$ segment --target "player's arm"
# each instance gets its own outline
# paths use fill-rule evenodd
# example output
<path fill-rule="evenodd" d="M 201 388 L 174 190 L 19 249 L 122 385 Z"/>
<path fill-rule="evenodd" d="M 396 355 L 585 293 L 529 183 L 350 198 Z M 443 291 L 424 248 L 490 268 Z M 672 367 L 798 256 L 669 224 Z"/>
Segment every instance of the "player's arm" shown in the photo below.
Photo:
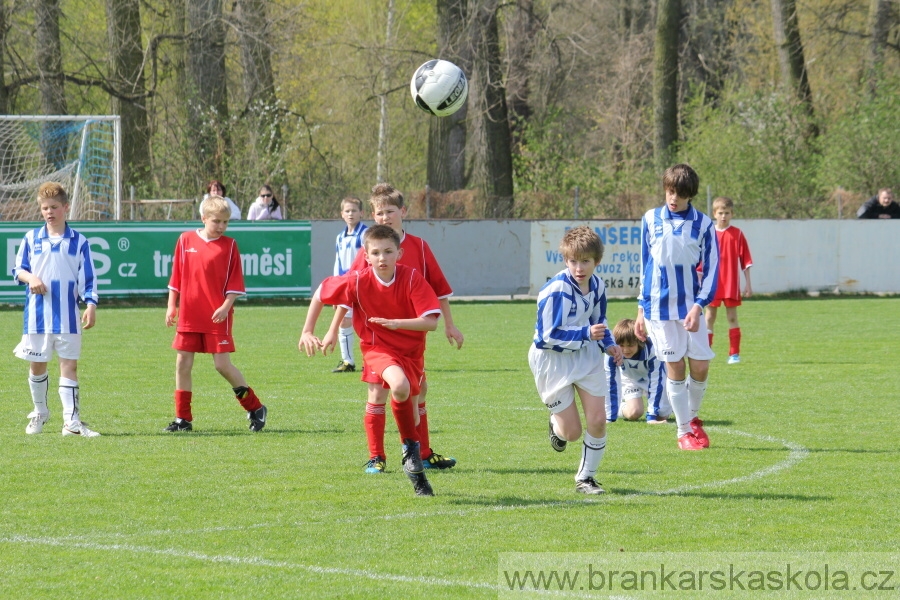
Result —
<path fill-rule="evenodd" d="M 446 337 L 451 345 L 455 343 L 458 350 L 462 347 L 464 340 L 463 334 L 455 325 L 451 313 L 449 297 L 439 299 L 441 313 L 444 320 Z"/>
<path fill-rule="evenodd" d="M 321 341 L 323 354 L 327 356 L 336 347 L 338 340 L 340 325 L 349 310 L 347 306 L 336 306 L 334 315 L 328 331 Z"/>
<path fill-rule="evenodd" d="M 322 347 L 322 343 L 314 334 L 316 324 L 319 317 L 324 306 L 319 296 L 318 288 L 311 301 L 307 314 L 298 345 L 298 349 L 310 356 L 314 356 L 317 350 Z"/>
<path fill-rule="evenodd" d="M 88 329 L 92 328 L 95 324 L 96 320 L 96 304 L 92 302 L 88 302 L 84 311 L 81 318 L 82 324 L 83 329 Z"/>
<path fill-rule="evenodd" d="M 226 320 L 230 311 L 232 308 L 235 301 L 241 294 L 232 292 L 226 294 L 224 303 L 213 313 L 212 318 L 213 322 L 221 322 Z"/>
<path fill-rule="evenodd" d="M 684 327 L 687 331 L 694 332 L 699 330 L 700 319 L 702 318 L 702 308 L 698 303 L 694 303 L 684 320 Z"/>
<path fill-rule="evenodd" d="M 47 293 L 47 288 L 40 278 L 27 271 L 21 270 L 18 271 L 16 276 L 19 281 L 29 286 L 30 292 L 35 295 L 42 295 Z"/>
<path fill-rule="evenodd" d="M 369 318 L 369 322 L 380 325 L 388 329 L 395 330 L 400 329 L 416 331 L 435 331 L 437 328 L 437 314 L 433 313 L 424 316 L 410 319 L 389 319 L 377 317 L 373 317 Z"/>
<path fill-rule="evenodd" d="M 751 264 L 745 268 L 743 272 L 744 274 L 745 284 L 743 296 L 746 297 L 751 297 L 753 292 L 752 291 L 752 287 L 750 273 Z"/>
<path fill-rule="evenodd" d="M 647 334 L 645 326 L 644 316 L 644 312 L 643 307 L 639 305 L 637 315 L 635 319 L 635 334 L 637 338 L 641 341 L 647 341 Z"/>
<path fill-rule="evenodd" d="M 169 290 L 166 316 L 166 323 L 167 327 L 173 326 L 177 321 L 179 292 L 175 290 L 171 289 Z"/>

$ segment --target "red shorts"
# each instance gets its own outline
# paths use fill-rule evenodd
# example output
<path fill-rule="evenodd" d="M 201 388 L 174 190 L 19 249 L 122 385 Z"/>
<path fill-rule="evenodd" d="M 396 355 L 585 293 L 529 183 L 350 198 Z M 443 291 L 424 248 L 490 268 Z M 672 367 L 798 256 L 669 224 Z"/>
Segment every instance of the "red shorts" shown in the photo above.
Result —
<path fill-rule="evenodd" d="M 721 299 L 716 299 L 709 303 L 709 306 L 718 308 L 720 306 L 724 303 L 725 307 L 729 308 L 741 306 L 742 302 L 740 298 L 735 299 L 725 298 L 724 299 L 720 298 Z"/>
<path fill-rule="evenodd" d="M 419 395 L 424 377 L 424 356 L 415 357 L 401 356 L 396 356 L 377 349 L 372 349 L 363 353 L 364 369 L 360 380 L 368 383 L 381 384 L 383 388 L 390 389 L 381 376 L 385 369 L 390 366 L 400 366 L 409 382 L 411 397 Z"/>
<path fill-rule="evenodd" d="M 235 347 L 233 336 L 222 334 L 216 334 L 189 332 L 177 332 L 174 340 L 172 344 L 173 349 L 187 352 L 216 354 L 219 353 L 230 353 L 235 352 Z"/>

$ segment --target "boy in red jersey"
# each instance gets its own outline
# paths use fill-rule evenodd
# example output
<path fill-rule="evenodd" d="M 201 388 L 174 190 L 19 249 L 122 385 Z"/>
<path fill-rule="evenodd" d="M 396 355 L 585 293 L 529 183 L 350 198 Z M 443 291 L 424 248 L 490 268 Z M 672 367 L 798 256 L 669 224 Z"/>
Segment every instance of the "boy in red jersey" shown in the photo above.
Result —
<path fill-rule="evenodd" d="M 750 297 L 752 293 L 750 271 L 752 260 L 747 241 L 742 231 L 730 224 L 733 214 L 733 201 L 726 197 L 717 197 L 712 204 L 719 250 L 719 260 L 718 283 L 715 296 L 708 306 L 706 312 L 706 317 L 710 346 L 712 346 L 714 325 L 717 317 L 717 308 L 724 303 L 726 310 L 726 316 L 729 327 L 729 353 L 728 364 L 740 363 L 741 330 L 738 322 L 737 309 L 741 304 L 740 271 L 744 273 L 745 286 L 743 292 L 743 297 Z"/>
<path fill-rule="evenodd" d="M 231 385 L 238 401 L 247 412 L 250 431 L 260 432 L 266 424 L 267 409 L 248 385 L 242 373 L 231 363 L 230 353 L 236 351 L 232 335 L 233 305 L 237 297 L 245 294 L 240 255 L 235 240 L 224 235 L 229 223 L 230 211 L 225 200 L 219 196 L 209 196 L 203 204 L 201 217 L 204 228 L 183 233 L 176 244 L 170 281 L 166 325 L 170 327 L 177 323 L 176 335 L 172 345 L 177 352 L 176 362 L 175 419 L 165 430 L 171 432 L 192 431 L 192 368 L 196 352 L 213 354 L 215 368 Z"/>
<path fill-rule="evenodd" d="M 417 269 L 433 289 L 439 300 L 445 327 L 445 334 L 449 342 L 461 349 L 464 339 L 462 333 L 454 326 L 449 299 L 453 292 L 428 244 L 421 238 L 403 231 L 403 221 L 407 212 L 403 195 L 390 184 L 380 183 L 373 187 L 370 201 L 374 223 L 391 227 L 401 239 L 400 247 L 403 251 L 398 263 Z M 418 409 L 417 425 L 425 468 L 447 469 L 456 465 L 455 458 L 442 456 L 431 449 L 426 404 L 427 381 L 423 379 L 420 394 L 414 399 Z M 385 416 L 386 392 L 378 389 L 374 395 L 370 393 L 367 402 L 364 423 L 371 447 L 383 447 Z M 371 456 L 366 468 L 367 473 L 379 473 L 383 471 L 383 461 L 378 461 L 376 456 Z M 360 270 L 365 267 L 365 258 L 359 254 L 350 269 Z M 371 382 L 367 369 L 362 376 L 362 381 Z"/>
<path fill-rule="evenodd" d="M 433 496 L 433 491 L 425 476 L 416 426 L 413 400 L 420 392 L 420 386 L 424 378 L 424 355 L 426 331 L 435 331 L 441 310 L 436 294 L 416 269 L 397 263 L 404 251 L 400 246 L 400 236 L 389 226 L 377 225 L 368 229 L 364 238 L 364 255 L 370 267 L 359 270 L 351 270 L 346 275 L 327 277 L 313 295 L 298 347 L 310 357 L 321 347 L 324 355 L 334 348 L 338 337 L 332 327 L 321 342 L 314 334 L 316 322 L 325 304 L 338 306 L 336 317 L 342 318 L 348 309 L 352 309 L 354 330 L 358 336 L 365 365 L 364 380 L 368 382 L 370 398 L 382 390 L 390 391 L 392 411 L 403 443 L 403 468 L 413 485 L 417 495 Z M 380 459 L 382 473 L 386 461 L 383 448 L 383 419 L 381 447 L 373 446 L 374 440 L 370 437 L 370 453 Z"/>

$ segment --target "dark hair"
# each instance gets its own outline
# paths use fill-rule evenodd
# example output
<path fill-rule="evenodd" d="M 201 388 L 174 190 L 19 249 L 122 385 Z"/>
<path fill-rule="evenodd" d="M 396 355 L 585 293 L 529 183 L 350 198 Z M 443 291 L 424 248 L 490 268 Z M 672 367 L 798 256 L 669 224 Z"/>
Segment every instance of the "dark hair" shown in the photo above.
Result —
<path fill-rule="evenodd" d="M 393 240 L 398 249 L 400 246 L 401 240 L 399 235 L 392 227 L 385 225 L 374 225 L 371 227 L 367 228 L 364 234 L 364 245 L 367 245 L 370 240 L 384 240 L 388 239 Z"/>
<path fill-rule="evenodd" d="M 226 189 L 224 185 L 221 181 L 217 180 L 211 180 L 207 185 L 205 190 L 207 194 L 211 194 L 211 188 L 215 185 L 221 189 L 223 198 L 227 194 Z"/>
<path fill-rule="evenodd" d="M 663 179 L 664 189 L 674 191 L 678 197 L 690 200 L 697 195 L 699 188 L 699 175 L 687 164 L 682 163 L 670 167 L 665 171 Z"/>
<path fill-rule="evenodd" d="M 264 184 L 260 187 L 260 191 L 265 190 L 272 194 L 271 199 L 272 199 L 271 203 L 268 208 L 270 213 L 275 211 L 280 205 L 276 197 L 272 188 L 269 184 Z"/>

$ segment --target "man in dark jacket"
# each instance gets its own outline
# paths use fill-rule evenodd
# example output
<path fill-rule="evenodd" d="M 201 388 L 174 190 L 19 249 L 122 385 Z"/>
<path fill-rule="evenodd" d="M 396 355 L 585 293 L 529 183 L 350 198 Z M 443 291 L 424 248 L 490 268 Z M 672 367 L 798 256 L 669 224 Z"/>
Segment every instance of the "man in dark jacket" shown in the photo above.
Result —
<path fill-rule="evenodd" d="M 900 219 L 900 205 L 894 200 L 891 188 L 882 188 L 877 195 L 872 197 L 861 206 L 857 213 L 857 218 L 864 219 Z"/>

